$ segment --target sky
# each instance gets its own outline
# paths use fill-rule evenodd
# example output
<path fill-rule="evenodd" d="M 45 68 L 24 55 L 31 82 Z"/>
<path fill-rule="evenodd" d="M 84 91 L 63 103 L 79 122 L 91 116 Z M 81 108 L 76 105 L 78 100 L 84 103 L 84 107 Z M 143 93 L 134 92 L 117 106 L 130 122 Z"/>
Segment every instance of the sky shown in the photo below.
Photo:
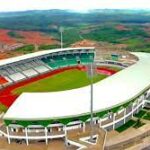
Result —
<path fill-rule="evenodd" d="M 14 11 L 18 11 L 33 10 L 37 10 L 54 9 L 69 9 L 79 11 L 86 11 L 90 9 L 130 9 L 150 9 L 150 0 L 0 0 L 0 10 L 1 12 Z"/>

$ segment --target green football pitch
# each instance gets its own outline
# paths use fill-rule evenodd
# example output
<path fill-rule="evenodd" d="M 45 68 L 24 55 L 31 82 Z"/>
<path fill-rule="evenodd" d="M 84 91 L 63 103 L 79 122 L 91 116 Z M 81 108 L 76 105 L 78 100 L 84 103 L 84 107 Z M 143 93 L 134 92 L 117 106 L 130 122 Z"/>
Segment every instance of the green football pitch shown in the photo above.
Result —
<path fill-rule="evenodd" d="M 71 70 L 67 70 L 65 71 L 43 79 L 39 80 L 35 82 L 30 83 L 18 88 L 13 90 L 13 94 L 15 94 L 19 95 L 24 92 L 42 92 L 59 91 L 68 90 L 82 87 L 86 86 L 90 84 L 90 81 L 87 76 L 87 73 L 83 71 L 81 71 L 77 69 L 73 69 Z M 93 78 L 93 82 L 95 83 L 107 77 L 107 75 L 99 74 Z"/>

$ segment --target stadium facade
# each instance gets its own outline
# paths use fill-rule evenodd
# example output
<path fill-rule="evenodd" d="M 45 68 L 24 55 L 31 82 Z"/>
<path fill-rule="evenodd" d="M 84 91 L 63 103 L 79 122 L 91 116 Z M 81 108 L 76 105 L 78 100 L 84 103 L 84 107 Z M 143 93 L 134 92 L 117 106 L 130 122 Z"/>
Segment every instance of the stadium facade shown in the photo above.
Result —
<path fill-rule="evenodd" d="M 150 104 L 150 54 L 140 53 L 132 53 L 139 59 L 131 65 L 127 63 L 121 62 L 118 60 L 106 60 L 105 58 L 100 60 L 96 59 L 96 55 L 95 48 L 91 47 L 84 47 L 80 48 L 71 48 L 50 50 L 26 55 L 0 61 L 0 69 L 1 85 L 1 89 L 26 79 L 34 77 L 44 73 L 64 67 L 79 65 L 79 64 L 86 65 L 95 62 L 99 67 L 100 65 L 117 66 L 123 68 L 121 71 L 99 82 L 94 84 L 94 107 L 93 105 L 94 113 L 94 123 L 108 131 L 113 130 L 126 123 L 132 118 L 134 114 L 138 113 L 140 109 Z M 84 131 L 90 120 L 90 86 L 80 88 L 66 91 L 43 93 L 24 93 L 20 95 L 4 115 L 3 119 L 5 123 L 0 129 L 0 133 L 6 137 L 7 137 L 9 143 L 14 139 L 25 139 L 27 146 L 30 140 L 45 140 L 47 145 L 49 139 L 62 138 L 67 142 L 67 131 L 80 128 Z M 118 56 L 122 58 L 126 56 Z"/>

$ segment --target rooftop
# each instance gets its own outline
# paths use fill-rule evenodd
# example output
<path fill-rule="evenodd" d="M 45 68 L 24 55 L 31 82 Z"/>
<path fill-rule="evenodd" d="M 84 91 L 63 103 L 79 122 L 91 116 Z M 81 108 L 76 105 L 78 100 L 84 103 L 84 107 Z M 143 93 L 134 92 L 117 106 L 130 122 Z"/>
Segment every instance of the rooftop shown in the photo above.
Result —
<path fill-rule="evenodd" d="M 90 112 L 90 85 L 82 88 L 71 90 L 58 92 L 40 93 L 23 93 L 14 103 L 9 109 L 4 116 L 4 119 L 24 120 L 49 119 L 68 117 L 81 115 Z M 124 103 L 134 98 L 143 92 L 146 88 L 150 87 L 150 68 L 149 70 L 150 62 L 150 54 L 142 53 L 135 53 L 133 54 L 140 58 L 138 62 L 133 65 L 107 78 L 95 84 L 94 85 L 94 111 L 99 111 L 103 110 L 107 108 L 111 108 L 119 104 Z"/>

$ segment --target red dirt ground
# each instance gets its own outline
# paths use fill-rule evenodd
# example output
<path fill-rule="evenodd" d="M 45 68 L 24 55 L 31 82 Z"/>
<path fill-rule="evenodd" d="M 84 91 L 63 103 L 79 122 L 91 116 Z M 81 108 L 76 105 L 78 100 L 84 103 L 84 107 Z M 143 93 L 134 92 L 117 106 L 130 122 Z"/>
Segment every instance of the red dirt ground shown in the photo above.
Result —
<path fill-rule="evenodd" d="M 97 46 L 97 42 L 95 41 L 84 39 L 84 40 L 76 42 L 70 46 L 73 47 L 83 47 L 81 46 L 85 47 L 89 46 L 90 47 L 95 47 L 96 44 Z"/>
<path fill-rule="evenodd" d="M 10 57 L 9 54 L 2 52 L 0 52 L 0 60 L 5 59 Z"/>
<path fill-rule="evenodd" d="M 142 29 L 150 34 L 150 27 L 148 26 L 147 26 Z"/>
<path fill-rule="evenodd" d="M 131 29 L 126 27 L 127 26 L 121 25 L 117 25 L 115 28 L 120 31 L 127 31 Z"/>
<path fill-rule="evenodd" d="M 30 31 L 18 31 L 16 32 L 20 34 L 19 35 L 23 36 L 25 38 L 20 39 L 20 42 L 28 44 L 35 44 L 39 45 L 44 44 L 56 44 L 58 43 L 55 39 L 40 32 Z"/>
<path fill-rule="evenodd" d="M 60 43 L 51 36 L 45 34 L 41 32 L 31 31 L 13 31 L 15 32 L 24 38 L 14 38 L 9 36 L 8 33 L 9 32 L 13 30 L 0 29 L 0 60 L 3 59 L 9 58 L 11 57 L 18 56 L 22 55 L 22 53 L 17 51 L 16 53 L 13 49 L 13 51 L 10 51 L 6 48 L 1 48 L 1 44 L 6 46 L 6 47 L 8 46 L 10 48 L 15 45 L 18 44 L 20 45 L 21 43 L 24 44 L 42 45 L 51 45 L 58 44 Z"/>
<path fill-rule="evenodd" d="M 75 66 L 73 67 L 69 67 L 63 68 L 49 72 L 45 74 L 40 75 L 36 77 L 28 79 L 24 81 L 22 81 L 18 83 L 14 83 L 14 84 L 7 87 L 6 87 L 0 91 L 0 103 L 1 103 L 7 107 L 10 107 L 16 99 L 19 96 L 17 95 L 12 94 L 12 91 L 17 88 L 31 83 L 47 77 L 49 77 L 62 72 L 66 70 L 77 69 L 85 71 L 86 69 L 86 67 L 84 66 Z M 111 69 L 98 67 L 97 69 L 98 73 L 102 73 L 104 74 L 111 75 L 117 72 L 112 70 Z"/>
<path fill-rule="evenodd" d="M 11 38 L 7 33 L 11 30 L 0 29 L 0 41 L 1 43 L 10 45 L 18 42 L 17 41 L 15 38 Z"/>
<path fill-rule="evenodd" d="M 31 31 L 14 31 L 17 33 L 23 37 L 24 38 L 13 38 L 8 35 L 8 31 L 9 32 L 12 30 L 0 29 L 0 41 L 1 43 L 10 45 L 18 43 L 33 44 L 39 44 L 37 45 L 46 44 L 56 44 L 59 42 L 57 41 L 52 37 L 45 34 L 41 32 Z"/>

